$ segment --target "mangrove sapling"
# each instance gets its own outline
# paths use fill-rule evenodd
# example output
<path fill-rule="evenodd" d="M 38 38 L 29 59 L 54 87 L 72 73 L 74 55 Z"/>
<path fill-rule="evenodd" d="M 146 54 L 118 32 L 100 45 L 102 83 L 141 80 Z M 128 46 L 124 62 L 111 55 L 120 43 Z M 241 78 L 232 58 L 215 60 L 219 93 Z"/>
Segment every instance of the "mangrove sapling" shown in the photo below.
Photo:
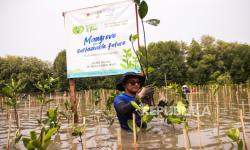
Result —
<path fill-rule="evenodd" d="M 110 125 L 111 127 L 114 122 L 114 114 L 113 114 L 111 109 L 113 104 L 113 102 L 117 94 L 117 92 L 112 92 L 110 96 L 108 98 L 106 102 L 106 108 L 103 113 L 103 115 L 102 115 L 109 125 L 109 127 Z"/>
<path fill-rule="evenodd" d="M 41 94 L 38 97 L 40 104 L 41 102 L 40 113 L 40 121 L 42 120 L 42 116 L 43 110 L 44 105 L 48 104 L 50 102 L 54 100 L 52 99 L 48 99 L 47 101 L 46 96 L 46 94 L 51 92 L 53 91 L 55 87 L 58 82 L 59 78 L 48 77 L 48 78 L 43 81 L 39 81 L 35 84 L 34 85 L 39 91 L 40 89 Z"/>
<path fill-rule="evenodd" d="M 23 83 L 22 80 L 19 80 L 17 81 L 13 79 L 10 80 L 12 81 L 4 86 L 6 87 L 3 87 L 1 91 L 3 94 L 3 95 L 7 97 L 6 101 L 5 102 L 8 106 L 13 107 L 15 115 L 15 118 L 16 126 L 19 130 L 18 117 L 17 104 L 19 103 L 20 95 L 21 91 L 25 88 L 26 84 L 27 83 Z"/>
<path fill-rule="evenodd" d="M 83 126 L 74 126 L 73 129 L 72 135 L 80 138 L 79 142 L 80 142 L 82 149 L 82 150 L 85 148 L 83 146 L 82 133 L 85 132 L 86 126 L 84 123 Z"/>
<path fill-rule="evenodd" d="M 35 131 L 31 131 L 30 134 L 30 138 L 22 138 L 24 145 L 27 150 L 32 150 L 36 149 L 39 150 L 46 150 L 51 142 L 51 138 L 53 134 L 57 131 L 57 128 L 46 129 L 44 126 L 41 130 L 39 137 Z"/>
<path fill-rule="evenodd" d="M 61 122 L 60 124 L 61 118 L 63 116 L 59 115 L 58 107 L 54 108 L 56 109 L 51 108 L 48 110 L 46 116 L 47 114 L 47 118 L 42 121 L 43 125 L 46 127 L 51 128 L 49 129 L 53 128 L 56 128 L 57 130 L 57 132 L 60 128 Z"/>
<path fill-rule="evenodd" d="M 238 128 L 236 129 L 233 128 L 229 129 L 226 133 L 228 137 L 232 140 L 232 143 L 236 142 L 235 143 L 237 144 L 238 148 L 238 150 L 243 150 L 243 141 L 244 140 L 240 139 L 240 132 Z"/>
<path fill-rule="evenodd" d="M 17 148 L 16 145 L 21 139 L 21 137 L 24 135 L 21 134 L 19 129 L 17 129 L 15 133 L 15 136 L 11 139 L 9 147 L 9 149 L 13 150 L 11 149 L 16 149 Z"/>
<path fill-rule="evenodd" d="M 71 108 L 71 104 L 67 99 L 64 103 L 64 106 L 65 112 L 61 111 L 59 113 L 64 116 L 67 120 L 68 124 L 69 124 L 71 119 L 72 119 L 73 114 Z"/>
<path fill-rule="evenodd" d="M 141 122 L 140 127 L 136 127 L 138 126 L 135 124 L 136 132 L 139 132 L 142 127 L 143 122 L 144 123 L 146 124 L 148 123 L 152 120 L 155 115 L 150 114 L 149 111 L 149 106 L 148 104 L 144 104 L 140 103 L 143 104 L 139 106 L 135 101 L 132 101 L 130 102 L 132 106 L 136 109 L 135 113 L 136 113 L 141 117 L 141 121 L 139 122 Z M 129 128 L 133 131 L 133 123 L 131 119 L 127 122 Z M 141 99 L 137 97 L 136 96 L 136 101 L 141 102 Z"/>

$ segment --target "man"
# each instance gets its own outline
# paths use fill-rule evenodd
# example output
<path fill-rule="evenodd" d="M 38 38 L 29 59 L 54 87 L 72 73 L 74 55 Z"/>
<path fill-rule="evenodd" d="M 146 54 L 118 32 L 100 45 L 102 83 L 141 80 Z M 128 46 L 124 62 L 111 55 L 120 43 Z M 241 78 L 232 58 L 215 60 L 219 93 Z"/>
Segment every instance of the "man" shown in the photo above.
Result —
<path fill-rule="evenodd" d="M 128 119 L 132 119 L 132 115 L 135 110 L 135 108 L 131 105 L 130 101 L 134 101 L 139 104 L 140 103 L 135 100 L 136 95 L 137 96 L 142 99 L 143 98 L 148 95 L 152 95 L 153 93 L 153 87 L 151 86 L 147 86 L 143 88 L 142 87 L 145 81 L 145 77 L 137 74 L 133 72 L 127 72 L 129 73 L 125 73 L 117 83 L 116 87 L 119 91 L 123 91 L 125 92 L 121 94 L 116 97 L 113 103 L 116 111 L 117 115 L 121 128 L 126 130 L 130 130 L 127 124 Z M 140 123 L 141 119 L 138 113 L 134 113 L 136 114 L 136 122 L 137 126 L 140 126 Z M 146 129 L 146 124 L 143 124 L 142 127 Z"/>

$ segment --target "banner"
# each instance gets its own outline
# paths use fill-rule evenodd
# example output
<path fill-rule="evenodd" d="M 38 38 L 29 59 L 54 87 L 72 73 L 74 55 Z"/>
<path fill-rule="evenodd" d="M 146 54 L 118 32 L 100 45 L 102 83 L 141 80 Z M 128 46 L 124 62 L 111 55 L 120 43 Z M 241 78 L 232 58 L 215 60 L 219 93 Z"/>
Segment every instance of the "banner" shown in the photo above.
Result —
<path fill-rule="evenodd" d="M 138 60 L 132 48 L 129 38 L 130 34 L 137 34 L 136 13 L 135 5 L 132 0 L 126 1 L 86 8 L 70 11 L 64 13 L 65 21 L 65 30 L 66 28 L 68 46 L 66 50 L 67 66 L 67 77 L 70 78 L 88 77 L 95 76 L 103 76 L 121 74 L 128 72 L 134 72 L 139 73 L 141 70 Z M 138 45 L 134 44 L 136 50 L 138 49 Z"/>

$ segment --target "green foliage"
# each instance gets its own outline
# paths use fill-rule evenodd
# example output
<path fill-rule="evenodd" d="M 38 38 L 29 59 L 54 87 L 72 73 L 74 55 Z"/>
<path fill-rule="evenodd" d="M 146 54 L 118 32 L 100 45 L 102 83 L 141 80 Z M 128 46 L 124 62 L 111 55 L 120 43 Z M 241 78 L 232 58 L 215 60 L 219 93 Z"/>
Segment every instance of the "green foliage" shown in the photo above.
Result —
<path fill-rule="evenodd" d="M 115 117 L 113 113 L 110 111 L 109 110 L 105 110 L 103 113 L 103 116 L 104 118 L 107 122 L 109 126 L 112 126 L 114 122 Z"/>
<path fill-rule="evenodd" d="M 52 99 L 46 99 L 45 94 L 46 96 L 46 93 L 52 92 L 55 88 L 58 82 L 59 78 L 55 78 L 48 76 L 48 78 L 42 81 L 39 81 L 35 84 L 33 85 L 39 90 L 40 90 L 41 93 L 38 97 L 38 101 L 39 100 L 41 104 L 40 113 L 40 118 L 39 122 L 41 122 L 43 109 L 44 105 L 45 105 L 50 102 L 54 100 Z"/>
<path fill-rule="evenodd" d="M 101 91 L 97 90 L 92 91 L 95 93 L 93 93 L 94 97 L 94 102 L 96 106 L 97 106 L 101 99 L 100 96 L 100 92 Z"/>
<path fill-rule="evenodd" d="M 113 104 L 114 100 L 117 95 L 117 92 L 115 91 L 113 92 L 112 92 L 110 96 L 109 96 L 107 101 L 106 102 L 106 110 L 112 111 L 111 110 L 111 108 Z"/>
<path fill-rule="evenodd" d="M 45 125 L 48 125 L 50 129 L 51 128 L 57 128 L 58 131 L 60 127 L 60 120 L 61 116 L 59 114 L 58 107 L 54 108 L 56 109 L 50 108 L 47 112 L 47 118 L 41 122 Z"/>
<path fill-rule="evenodd" d="M 179 117 L 175 115 L 170 115 L 165 118 L 166 119 L 168 124 L 179 124 L 183 123 L 183 120 Z"/>
<path fill-rule="evenodd" d="M 43 127 L 41 130 L 39 137 L 35 131 L 31 131 L 30 134 L 30 138 L 24 138 L 22 139 L 24 144 L 25 148 L 29 150 L 36 150 L 34 149 L 42 150 L 46 150 L 51 142 L 51 138 L 52 136 L 57 130 L 56 128 L 46 129 Z"/>
<path fill-rule="evenodd" d="M 130 42 L 134 42 L 135 41 L 138 39 L 139 39 L 139 35 L 137 34 L 133 35 L 131 34 L 129 38 Z"/>
<path fill-rule="evenodd" d="M 219 88 L 219 85 L 217 84 L 211 84 L 209 88 L 211 91 L 213 96 L 215 96 Z"/>
<path fill-rule="evenodd" d="M 130 101 L 131 105 L 137 110 L 139 111 L 143 111 L 142 110 L 138 104 L 134 101 Z"/>
<path fill-rule="evenodd" d="M 82 133 L 85 132 L 86 126 L 87 125 L 82 125 L 84 126 L 75 126 L 74 125 L 72 134 L 73 136 L 77 136 L 81 139 L 79 141 L 82 147 L 83 150 L 82 137 Z"/>
<path fill-rule="evenodd" d="M 123 60 L 122 64 L 119 65 L 124 69 L 130 69 L 137 68 L 139 67 L 137 58 L 132 55 L 131 49 L 123 49 L 123 55 L 122 62 Z"/>
<path fill-rule="evenodd" d="M 110 127 L 111 125 L 112 127 L 113 122 L 114 124 L 114 119 L 115 117 L 111 109 L 113 105 L 114 100 L 117 95 L 117 92 L 115 91 L 111 93 L 106 102 L 106 108 L 103 113 L 103 115 L 102 115 L 105 120 L 106 120 Z"/>
<path fill-rule="evenodd" d="M 129 119 L 131 120 L 127 120 L 129 121 L 127 122 L 128 126 L 132 132 L 133 130 L 133 120 Z M 136 133 L 137 133 L 141 130 L 140 129 L 135 122 Z"/>
<path fill-rule="evenodd" d="M 5 85 L 6 86 L 2 88 L 1 93 L 8 98 L 6 99 L 5 104 L 6 104 L 14 108 L 15 118 L 15 120 L 17 128 L 19 128 L 18 120 L 17 103 L 20 101 L 18 101 L 20 97 L 20 94 L 25 87 L 27 85 L 20 80 L 20 79 L 17 81 L 13 79 L 11 79 L 11 82 Z"/>
<path fill-rule="evenodd" d="M 236 129 L 233 128 L 229 129 L 226 133 L 227 135 L 232 141 L 237 143 L 238 149 L 239 150 L 243 150 L 243 142 L 241 138 L 240 140 L 240 132 L 238 128 Z"/>
<path fill-rule="evenodd" d="M 67 77 L 67 71 L 66 54 L 66 50 L 63 50 L 59 52 L 53 63 L 53 77 L 58 77 L 59 79 L 56 89 L 60 91 L 68 91 L 69 87 L 69 83 Z"/>
<path fill-rule="evenodd" d="M 3 82 L 7 83 L 11 82 L 11 79 L 21 80 L 22 82 L 27 84 L 26 85 L 22 92 L 36 92 L 36 90 L 34 86 L 33 87 L 33 83 L 43 79 L 45 77 L 50 73 L 51 73 L 51 69 L 49 68 L 49 64 L 50 63 L 41 61 L 41 60 L 34 57 L 26 57 L 11 56 L 7 56 L 3 57 L 0 57 L 0 71 L 1 69 L 0 76 L 0 81 L 5 81 Z M 1 84 L 0 89 L 3 88 Z"/>
<path fill-rule="evenodd" d="M 75 26 L 72 28 L 72 32 L 75 34 L 80 34 L 84 32 L 84 28 L 81 24 L 80 26 Z"/>
<path fill-rule="evenodd" d="M 148 11 L 148 7 L 147 3 L 143 0 L 140 4 L 139 6 L 139 10 L 138 10 L 140 18 L 142 19 L 147 15 Z"/>
<path fill-rule="evenodd" d="M 160 24 L 160 20 L 156 19 L 151 19 L 144 21 L 149 24 L 154 26 L 158 26 Z"/>

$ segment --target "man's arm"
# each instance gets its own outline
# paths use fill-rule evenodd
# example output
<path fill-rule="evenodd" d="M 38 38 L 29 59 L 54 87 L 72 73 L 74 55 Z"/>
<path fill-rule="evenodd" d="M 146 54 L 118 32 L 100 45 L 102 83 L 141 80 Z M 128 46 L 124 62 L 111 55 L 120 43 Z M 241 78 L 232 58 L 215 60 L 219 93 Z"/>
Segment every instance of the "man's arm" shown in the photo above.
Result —
<path fill-rule="evenodd" d="M 131 103 L 120 102 L 115 108 L 117 112 L 118 113 L 124 115 L 128 115 L 132 113 L 134 113 L 132 112 L 136 109 L 131 105 Z"/>

